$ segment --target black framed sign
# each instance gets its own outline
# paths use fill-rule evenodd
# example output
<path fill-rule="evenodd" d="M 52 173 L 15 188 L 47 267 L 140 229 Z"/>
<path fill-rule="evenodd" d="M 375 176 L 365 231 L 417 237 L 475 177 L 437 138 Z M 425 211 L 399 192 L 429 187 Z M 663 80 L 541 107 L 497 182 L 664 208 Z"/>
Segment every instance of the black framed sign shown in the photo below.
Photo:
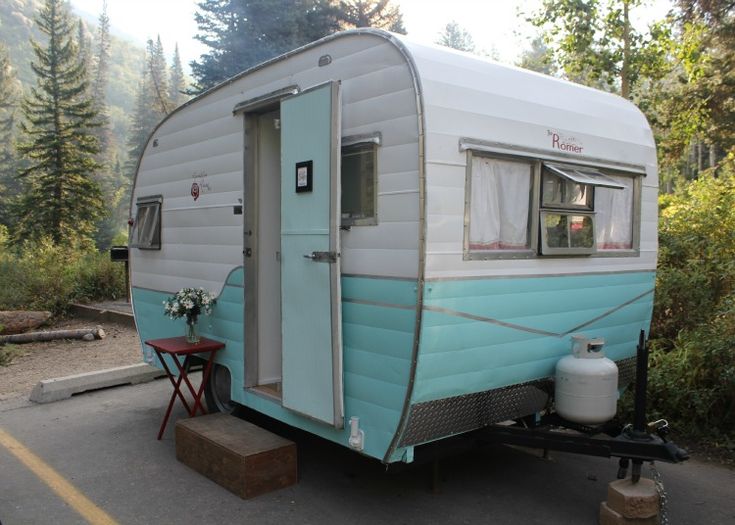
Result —
<path fill-rule="evenodd" d="M 313 160 L 305 161 L 296 163 L 295 172 L 295 179 L 296 185 L 295 187 L 296 193 L 311 192 L 313 188 Z"/>

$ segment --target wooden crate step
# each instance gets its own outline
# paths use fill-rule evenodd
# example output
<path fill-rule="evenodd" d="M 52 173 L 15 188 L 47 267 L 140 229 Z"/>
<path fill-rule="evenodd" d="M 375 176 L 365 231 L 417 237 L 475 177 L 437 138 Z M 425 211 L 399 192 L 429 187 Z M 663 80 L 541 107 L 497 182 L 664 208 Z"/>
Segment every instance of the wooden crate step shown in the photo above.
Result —
<path fill-rule="evenodd" d="M 297 455 L 296 444 L 253 424 L 232 416 L 221 413 L 179 420 L 176 425 L 175 433 L 176 455 L 178 460 L 244 499 L 250 498 L 292 485 L 297 482 Z"/>

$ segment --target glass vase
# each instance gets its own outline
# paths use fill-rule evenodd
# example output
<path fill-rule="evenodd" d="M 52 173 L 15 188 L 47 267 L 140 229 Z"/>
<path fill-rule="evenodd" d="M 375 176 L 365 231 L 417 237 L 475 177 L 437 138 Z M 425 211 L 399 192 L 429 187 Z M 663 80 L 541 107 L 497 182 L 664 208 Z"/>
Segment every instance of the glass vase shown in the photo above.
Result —
<path fill-rule="evenodd" d="M 200 342 L 201 338 L 197 332 L 196 325 L 196 320 L 187 320 L 186 325 L 186 332 L 185 334 L 187 342 L 191 344 L 196 344 Z"/>

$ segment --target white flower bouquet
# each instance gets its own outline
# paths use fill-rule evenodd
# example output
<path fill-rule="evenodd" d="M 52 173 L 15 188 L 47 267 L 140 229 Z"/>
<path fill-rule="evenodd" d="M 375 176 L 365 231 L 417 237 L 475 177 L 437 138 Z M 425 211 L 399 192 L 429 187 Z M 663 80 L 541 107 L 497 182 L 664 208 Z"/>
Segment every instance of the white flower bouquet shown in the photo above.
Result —
<path fill-rule="evenodd" d="M 206 291 L 202 288 L 184 288 L 164 302 L 164 312 L 169 318 L 174 319 L 185 317 L 188 325 L 195 325 L 199 315 L 203 313 L 209 315 L 216 301 L 213 294 Z"/>

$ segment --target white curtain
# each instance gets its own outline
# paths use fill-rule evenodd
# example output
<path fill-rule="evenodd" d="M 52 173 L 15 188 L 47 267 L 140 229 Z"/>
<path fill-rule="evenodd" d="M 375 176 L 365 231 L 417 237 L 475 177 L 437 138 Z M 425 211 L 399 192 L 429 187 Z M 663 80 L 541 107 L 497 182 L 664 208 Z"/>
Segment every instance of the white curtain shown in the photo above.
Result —
<path fill-rule="evenodd" d="M 531 164 L 479 157 L 472 157 L 469 250 L 515 250 L 528 248 L 528 223 L 531 181 Z"/>
<path fill-rule="evenodd" d="M 626 188 L 624 189 L 615 189 L 600 187 L 595 187 L 595 199 L 597 250 L 632 249 L 632 222 L 633 200 L 633 179 L 628 177 L 609 176 Z"/>

